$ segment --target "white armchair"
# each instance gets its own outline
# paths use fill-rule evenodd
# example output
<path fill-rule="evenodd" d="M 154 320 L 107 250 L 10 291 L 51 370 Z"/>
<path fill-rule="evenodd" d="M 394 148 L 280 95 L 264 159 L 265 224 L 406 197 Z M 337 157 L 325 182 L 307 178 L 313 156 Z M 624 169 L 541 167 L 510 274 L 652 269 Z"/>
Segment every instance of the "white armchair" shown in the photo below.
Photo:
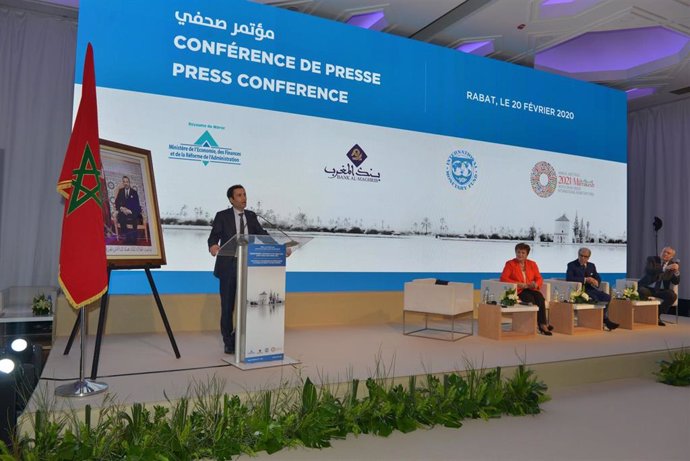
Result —
<path fill-rule="evenodd" d="M 436 285 L 436 279 L 416 279 L 404 284 L 403 331 L 404 335 L 414 335 L 437 339 L 447 339 L 429 333 L 433 332 L 450 333 L 448 340 L 453 341 L 460 338 L 473 335 L 474 331 L 474 324 L 472 320 L 474 288 L 471 283 L 464 283 L 450 282 L 446 285 Z M 407 332 L 407 314 L 422 314 L 424 318 L 424 326 Z M 456 330 L 456 318 L 464 314 L 469 314 L 471 331 Z M 450 320 L 450 328 L 442 325 L 429 326 L 429 316 L 435 316 Z"/>
<path fill-rule="evenodd" d="M 557 301 L 556 293 L 564 299 L 568 299 L 570 293 L 574 291 L 580 290 L 582 286 L 582 282 L 573 282 L 562 279 L 548 279 L 544 281 L 550 284 L 550 294 L 552 300 Z M 608 282 L 602 281 L 599 286 L 600 290 L 608 294 L 610 293 L 610 287 Z"/>

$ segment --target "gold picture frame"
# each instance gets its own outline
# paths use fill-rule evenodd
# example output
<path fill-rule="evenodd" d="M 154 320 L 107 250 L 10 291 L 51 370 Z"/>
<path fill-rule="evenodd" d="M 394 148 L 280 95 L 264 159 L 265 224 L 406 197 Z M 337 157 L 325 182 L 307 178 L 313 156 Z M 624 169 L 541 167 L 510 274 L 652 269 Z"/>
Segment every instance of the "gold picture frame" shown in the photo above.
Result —
<path fill-rule="evenodd" d="M 166 264 L 164 244 L 151 155 L 149 150 L 101 139 L 100 144 L 100 153 L 103 170 L 101 193 L 107 261 L 110 266 L 114 268 L 152 267 Z"/>

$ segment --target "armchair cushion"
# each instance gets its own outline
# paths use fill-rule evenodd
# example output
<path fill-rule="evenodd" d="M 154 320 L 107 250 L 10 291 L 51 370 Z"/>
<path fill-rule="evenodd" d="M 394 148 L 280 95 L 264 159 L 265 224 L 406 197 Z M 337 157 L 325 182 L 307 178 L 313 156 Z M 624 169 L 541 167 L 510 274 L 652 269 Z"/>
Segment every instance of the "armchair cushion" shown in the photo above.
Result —
<path fill-rule="evenodd" d="M 417 279 L 410 282 L 406 282 L 404 286 L 404 310 L 444 315 L 456 315 L 467 312 L 473 311 L 473 285 L 469 283 L 448 282 L 448 285 L 436 285 L 435 279 Z"/>

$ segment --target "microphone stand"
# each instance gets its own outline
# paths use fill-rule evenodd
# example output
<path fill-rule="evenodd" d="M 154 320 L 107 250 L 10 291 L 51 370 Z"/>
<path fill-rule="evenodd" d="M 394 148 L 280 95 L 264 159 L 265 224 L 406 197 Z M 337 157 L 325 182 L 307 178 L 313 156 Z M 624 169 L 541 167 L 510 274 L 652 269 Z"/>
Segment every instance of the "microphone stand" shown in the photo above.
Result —
<path fill-rule="evenodd" d="M 655 232 L 655 254 L 657 255 L 659 254 L 658 247 L 658 232 L 663 226 L 663 221 L 657 216 L 655 216 L 654 219 L 653 224 L 653 228 Z"/>
<path fill-rule="evenodd" d="M 284 236 L 290 240 L 285 244 L 286 248 L 289 248 L 300 245 L 298 244 L 300 243 L 296 241 L 279 227 L 258 213 L 255 212 L 256 215 L 263 220 L 274 229 L 275 229 L 279 232 Z"/>

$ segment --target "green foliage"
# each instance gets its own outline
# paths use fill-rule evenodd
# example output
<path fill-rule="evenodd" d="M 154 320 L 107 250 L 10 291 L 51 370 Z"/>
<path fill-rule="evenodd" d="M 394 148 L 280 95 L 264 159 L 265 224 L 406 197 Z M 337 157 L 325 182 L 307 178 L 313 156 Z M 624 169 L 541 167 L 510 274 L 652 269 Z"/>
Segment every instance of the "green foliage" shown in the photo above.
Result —
<path fill-rule="evenodd" d="M 459 428 L 467 418 L 497 418 L 504 414 L 523 415 L 540 413 L 539 405 L 547 400 L 546 385 L 535 377 L 532 371 L 521 365 L 509 379 L 504 379 L 500 368 L 486 371 L 469 367 L 464 374 L 427 375 L 421 384 L 413 375 L 405 386 L 384 377 L 392 371 L 378 362 L 374 376 L 365 381 L 366 395 L 359 397 L 360 381 L 353 378 L 341 395 L 325 386 L 318 387 L 308 378 L 297 388 L 282 387 L 272 391 L 266 390 L 250 396 L 245 400 L 224 394 L 224 383 L 214 378 L 207 383 L 196 383 L 192 397 L 183 398 L 166 406 L 157 405 L 150 408 L 137 403 L 127 410 L 105 401 L 96 418 L 92 418 L 92 409 L 87 405 L 83 419 L 73 415 L 59 416 L 46 402 L 33 416 L 34 436 L 22 436 L 15 442 L 12 453 L 0 444 L 0 461 L 12 459 L 44 461 L 82 459 L 112 460 L 119 459 L 140 460 L 229 459 L 243 453 L 251 455 L 261 451 L 271 453 L 297 445 L 316 448 L 330 447 L 331 440 L 364 433 L 387 436 L 396 430 L 406 433 L 422 427 L 442 426 Z"/>
<path fill-rule="evenodd" d="M 659 382 L 675 386 L 686 386 L 690 385 L 690 353 L 684 349 L 677 351 L 669 351 L 670 361 L 664 360 L 660 361 L 660 367 L 659 371 L 654 373 L 657 377 Z"/>
<path fill-rule="evenodd" d="M 33 297 L 32 302 L 32 313 L 36 316 L 46 316 L 50 314 L 52 310 L 52 299 L 42 293 Z"/>

